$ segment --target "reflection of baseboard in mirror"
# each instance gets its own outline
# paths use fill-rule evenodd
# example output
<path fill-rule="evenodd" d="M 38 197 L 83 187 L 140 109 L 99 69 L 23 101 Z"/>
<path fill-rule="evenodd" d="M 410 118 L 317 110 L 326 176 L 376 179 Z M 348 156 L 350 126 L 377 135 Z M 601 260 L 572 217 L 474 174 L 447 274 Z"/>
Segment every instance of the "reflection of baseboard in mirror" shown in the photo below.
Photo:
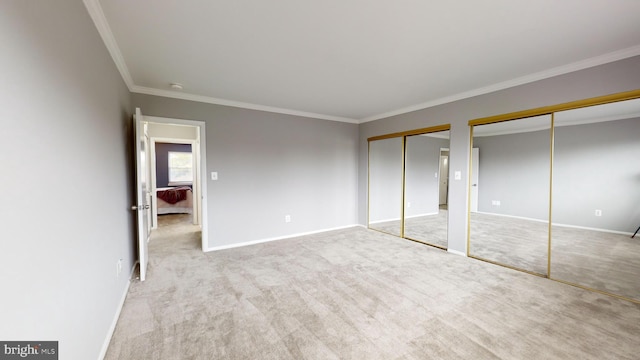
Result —
<path fill-rule="evenodd" d="M 553 224 L 551 242 L 551 277 L 562 281 L 640 301 L 640 287 L 637 282 L 640 277 L 640 242 L 629 238 L 638 225 L 640 190 L 640 164 L 638 157 L 640 150 L 640 99 L 635 99 L 559 112 L 555 114 L 554 180 L 553 189 Z"/>
<path fill-rule="evenodd" d="M 388 138 L 369 142 L 369 228 L 398 236 L 402 235 L 402 198 L 403 138 Z"/>
<path fill-rule="evenodd" d="M 417 241 L 443 249 L 447 248 L 447 234 L 449 154 L 449 124 L 430 128 L 421 129 L 369 138 L 369 162 L 368 195 L 369 199 L 368 220 L 369 228 Z"/>
<path fill-rule="evenodd" d="M 478 125 L 473 127 L 473 154 L 471 176 L 472 181 L 470 191 L 472 199 L 469 233 L 469 255 L 544 276 L 548 274 L 548 237 L 550 164 L 551 118 L 550 114 L 511 121 Z M 475 153 L 482 154 L 482 159 Z"/>
<path fill-rule="evenodd" d="M 405 219 L 405 228 L 404 237 L 412 240 L 421 242 L 441 248 L 446 250 L 447 244 L 447 210 L 440 210 L 438 213 L 408 218 Z"/>
<path fill-rule="evenodd" d="M 640 164 L 637 160 L 640 148 L 640 90 L 468 121 L 473 135 L 472 146 L 482 148 L 482 160 L 479 165 L 479 180 L 483 185 L 478 194 L 478 212 L 469 212 L 468 255 L 490 262 L 547 277 L 553 280 L 640 303 L 640 288 L 636 280 L 640 277 L 640 242 L 631 238 L 640 215 L 637 204 L 640 197 Z M 550 127 L 542 123 L 535 124 L 535 119 L 550 119 Z M 525 118 L 532 120 L 528 125 L 520 122 Z"/>
<path fill-rule="evenodd" d="M 447 214 L 449 171 L 449 131 L 440 131 L 406 137 L 405 162 L 405 200 L 412 203 L 412 208 L 405 208 L 405 224 L 403 233 L 405 238 L 441 248 L 447 249 Z"/>

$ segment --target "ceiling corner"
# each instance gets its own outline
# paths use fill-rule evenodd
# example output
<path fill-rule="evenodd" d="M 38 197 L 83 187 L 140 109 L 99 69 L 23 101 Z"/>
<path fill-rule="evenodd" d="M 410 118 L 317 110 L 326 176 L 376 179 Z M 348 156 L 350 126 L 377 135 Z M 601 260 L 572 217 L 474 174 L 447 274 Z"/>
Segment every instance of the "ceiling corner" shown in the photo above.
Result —
<path fill-rule="evenodd" d="M 133 80 L 127 67 L 123 56 L 113 34 L 102 9 L 99 0 L 82 0 L 99 33 L 116 66 L 129 90 L 133 92 L 134 85 Z"/>

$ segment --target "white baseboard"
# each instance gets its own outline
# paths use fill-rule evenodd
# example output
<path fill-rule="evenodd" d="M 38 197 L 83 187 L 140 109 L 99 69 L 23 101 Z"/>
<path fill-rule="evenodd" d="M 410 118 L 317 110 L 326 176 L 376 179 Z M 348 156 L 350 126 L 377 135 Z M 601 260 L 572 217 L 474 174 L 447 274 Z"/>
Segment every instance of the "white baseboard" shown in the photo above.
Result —
<path fill-rule="evenodd" d="M 134 264 L 125 288 L 118 306 L 113 320 L 106 337 L 99 355 L 98 360 L 103 360 L 106 355 L 108 348 L 116 327 L 128 293 L 131 283 L 131 279 L 135 271 L 138 262 L 137 260 Z"/>
<path fill-rule="evenodd" d="M 537 222 L 548 223 L 548 220 L 544 220 L 526 217 L 512 215 L 496 213 L 486 212 L 482 212 L 478 211 L 477 213 L 486 215 L 490 215 L 504 217 L 518 219 L 533 221 Z"/>
<path fill-rule="evenodd" d="M 404 217 L 407 219 L 420 217 L 427 216 L 432 216 L 437 215 L 440 213 L 438 212 L 434 212 L 430 213 L 426 213 L 418 214 Z"/>
<path fill-rule="evenodd" d="M 414 218 L 424 216 L 430 216 L 437 215 L 440 213 L 438 212 L 433 212 L 429 213 L 425 213 L 408 216 L 406 216 L 407 219 L 412 218 Z M 375 221 L 370 221 L 370 224 L 376 224 L 380 223 L 396 221 L 400 221 L 402 219 L 400 218 L 392 218 L 390 219 L 377 220 Z"/>
<path fill-rule="evenodd" d="M 612 230 L 598 228 L 594 228 L 581 226 L 564 224 L 552 223 L 553 226 L 578 229 L 594 231 L 608 233 L 624 235 L 630 236 L 634 234 L 631 232 L 627 232 Z"/>
<path fill-rule="evenodd" d="M 212 247 L 207 248 L 204 252 L 208 252 L 228 249 L 240 247 L 253 245 L 268 242 L 275 241 L 287 239 L 314 234 L 343 229 L 361 226 L 363 226 L 359 224 L 352 224 L 350 225 L 325 229 L 315 231 L 300 233 L 293 234 L 280 237 L 269 238 L 239 243 L 220 246 Z"/>
<path fill-rule="evenodd" d="M 613 230 L 599 228 L 595 228 L 582 226 L 565 224 L 557 223 L 552 223 L 552 226 L 556 226 L 561 227 L 578 229 L 594 231 L 608 233 L 624 235 L 630 236 L 634 234 L 632 232 L 628 232 Z M 477 212 L 485 215 L 491 215 L 519 219 L 533 221 L 537 222 L 548 223 L 548 220 L 543 220 L 532 218 L 516 216 L 503 214 L 484 212 Z"/>
<path fill-rule="evenodd" d="M 467 254 L 463 252 L 456 250 L 451 249 L 447 249 L 447 252 L 457 255 L 467 257 Z"/>
<path fill-rule="evenodd" d="M 386 219 L 374 221 L 370 221 L 369 224 L 375 224 L 389 222 L 395 221 L 399 221 L 402 219 L 398 218 L 392 218 L 390 219 Z"/>

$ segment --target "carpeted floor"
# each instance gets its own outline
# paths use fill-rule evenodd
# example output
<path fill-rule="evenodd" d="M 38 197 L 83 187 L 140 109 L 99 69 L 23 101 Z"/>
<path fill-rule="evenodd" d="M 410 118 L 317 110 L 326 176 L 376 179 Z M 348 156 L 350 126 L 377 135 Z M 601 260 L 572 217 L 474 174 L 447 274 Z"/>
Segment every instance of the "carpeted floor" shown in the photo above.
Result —
<path fill-rule="evenodd" d="M 525 270 L 555 279 L 622 296 L 640 301 L 640 237 L 633 239 L 626 235 L 558 226 L 554 226 L 552 231 L 551 274 L 547 274 L 548 256 L 548 226 L 546 222 L 481 213 L 472 213 L 470 221 L 470 255 L 483 259 Z M 447 242 L 446 210 L 440 210 L 440 214 L 406 219 L 405 225 L 405 237 L 446 248 Z M 375 229 L 388 233 L 400 235 L 400 220 L 374 224 Z"/>
<path fill-rule="evenodd" d="M 447 248 L 447 219 L 448 213 L 446 209 L 440 209 L 437 214 L 412 217 L 405 220 L 405 237 L 423 242 L 427 244 L 435 245 L 443 248 Z M 401 224 L 398 219 L 397 221 L 390 221 L 371 224 L 370 228 L 384 232 L 393 235 L 400 236 L 400 230 Z"/>
<path fill-rule="evenodd" d="M 548 223 L 481 213 L 471 213 L 470 254 L 482 258 L 549 276 L 553 278 L 622 296 L 640 301 L 640 238 L 632 239 L 627 235 L 558 226 L 552 227 L 551 266 L 551 274 L 547 274 L 548 250 Z"/>
<path fill-rule="evenodd" d="M 148 280 L 143 283 L 133 282 L 105 359 L 637 359 L 640 352 L 640 305 L 449 253 L 413 242 L 362 228 L 353 228 L 215 252 L 201 253 L 198 229 L 171 216 L 161 218 L 161 228 L 151 240 Z"/>
<path fill-rule="evenodd" d="M 470 239 L 469 254 L 478 257 L 529 271 L 543 275 L 547 275 L 548 234 L 548 223 L 481 213 L 471 213 L 469 234 Z"/>
<path fill-rule="evenodd" d="M 626 235 L 607 233 L 587 230 L 553 226 L 552 232 L 551 265 L 551 278 L 562 280 L 634 299 L 640 301 L 640 237 L 632 238 Z"/>
<path fill-rule="evenodd" d="M 446 249 L 448 244 L 447 239 L 447 210 L 440 210 L 438 214 L 409 218 L 405 222 L 405 237 L 445 248 Z"/>

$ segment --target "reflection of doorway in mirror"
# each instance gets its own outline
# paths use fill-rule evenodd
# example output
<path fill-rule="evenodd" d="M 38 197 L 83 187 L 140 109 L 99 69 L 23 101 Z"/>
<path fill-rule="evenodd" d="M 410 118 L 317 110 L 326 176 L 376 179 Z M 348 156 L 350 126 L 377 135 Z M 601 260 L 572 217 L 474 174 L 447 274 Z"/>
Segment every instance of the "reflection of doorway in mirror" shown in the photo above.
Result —
<path fill-rule="evenodd" d="M 449 149 L 440 148 L 440 152 L 439 175 L 439 205 L 440 209 L 447 209 L 448 201 L 449 165 Z"/>
<path fill-rule="evenodd" d="M 479 183 L 478 185 L 479 173 L 479 148 L 472 148 L 472 164 L 471 177 L 470 206 L 470 212 L 478 212 L 478 191 Z"/>

